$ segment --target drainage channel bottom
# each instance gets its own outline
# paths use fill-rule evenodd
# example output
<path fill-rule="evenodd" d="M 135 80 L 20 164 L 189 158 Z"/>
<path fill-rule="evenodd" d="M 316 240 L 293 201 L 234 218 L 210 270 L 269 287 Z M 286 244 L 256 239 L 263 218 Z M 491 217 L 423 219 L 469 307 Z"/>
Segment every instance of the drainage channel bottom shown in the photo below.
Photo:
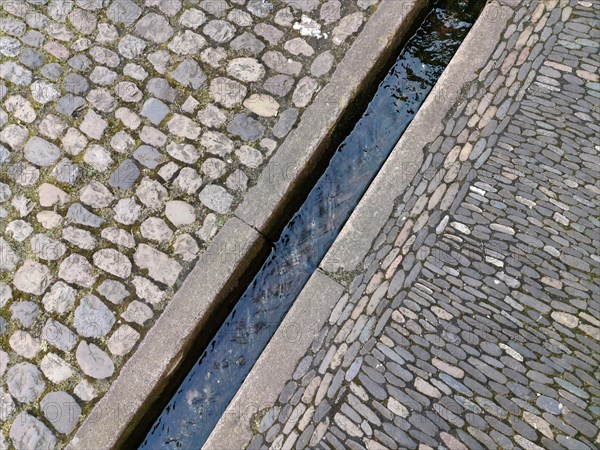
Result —
<path fill-rule="evenodd" d="M 335 152 L 327 168 L 302 205 L 286 226 L 260 270 L 241 297 L 213 339 L 151 428 L 140 448 L 144 449 L 173 448 L 200 448 L 203 444 L 293 303 L 331 245 L 381 167 L 406 129 L 463 40 L 485 4 L 484 0 L 443 0 L 433 6 L 421 25 L 402 50 L 398 59 L 381 84 L 360 120 Z"/>

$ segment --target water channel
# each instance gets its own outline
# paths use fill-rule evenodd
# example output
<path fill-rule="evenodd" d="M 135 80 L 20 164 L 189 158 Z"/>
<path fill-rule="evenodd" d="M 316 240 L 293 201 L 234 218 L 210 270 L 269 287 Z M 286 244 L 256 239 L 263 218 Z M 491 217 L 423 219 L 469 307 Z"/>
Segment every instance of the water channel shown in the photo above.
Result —
<path fill-rule="evenodd" d="M 485 3 L 481 0 L 442 0 L 432 5 L 419 28 L 402 49 L 396 62 L 382 82 L 363 115 L 333 155 L 327 168 L 296 213 L 285 227 L 260 270 L 244 292 L 215 336 L 153 425 L 141 445 L 140 449 L 200 448 L 203 444 L 291 306 L 327 251 L 394 147 L 414 117 L 478 16 Z"/>

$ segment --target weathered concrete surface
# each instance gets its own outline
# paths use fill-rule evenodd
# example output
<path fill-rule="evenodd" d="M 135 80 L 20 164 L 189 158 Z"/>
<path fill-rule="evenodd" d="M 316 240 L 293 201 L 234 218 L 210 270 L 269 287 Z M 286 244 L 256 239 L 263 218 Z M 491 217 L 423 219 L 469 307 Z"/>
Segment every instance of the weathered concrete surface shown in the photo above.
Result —
<path fill-rule="evenodd" d="M 363 259 L 393 211 L 396 198 L 403 193 L 423 163 L 424 150 L 439 134 L 443 129 L 443 120 L 449 110 L 459 102 L 466 101 L 462 96 L 466 86 L 476 78 L 478 73 L 485 65 L 496 48 L 507 25 L 513 14 L 512 8 L 492 1 L 482 13 L 482 20 L 478 20 L 462 44 L 460 50 L 451 61 L 440 77 L 434 88 L 397 144 L 379 173 L 352 214 L 346 225 L 319 266 L 326 272 L 334 273 L 338 271 L 353 272 Z M 485 20 L 493 15 L 494 20 Z"/>
<path fill-rule="evenodd" d="M 203 447 L 207 449 L 241 449 L 252 437 L 254 423 L 263 411 L 273 406 L 287 381 L 292 378 L 297 361 L 302 357 L 329 316 L 330 312 L 343 290 L 342 286 L 321 272 L 317 270 L 313 275 L 284 319 L 273 337 L 218 423 Z"/>
<path fill-rule="evenodd" d="M 401 40 L 413 23 L 414 19 L 425 6 L 426 1 L 405 2 L 394 0 L 383 0 L 365 27 L 360 38 L 350 50 L 337 68 L 331 81 L 316 97 L 314 107 L 306 111 L 297 129 L 293 131 L 262 173 L 257 183 L 250 191 L 235 213 L 241 219 L 271 238 L 275 238 L 274 227 L 278 217 L 284 215 L 289 209 L 290 199 L 310 175 L 322 154 L 327 148 L 332 131 L 341 118 L 345 110 L 351 106 L 362 85 L 369 80 Z"/>

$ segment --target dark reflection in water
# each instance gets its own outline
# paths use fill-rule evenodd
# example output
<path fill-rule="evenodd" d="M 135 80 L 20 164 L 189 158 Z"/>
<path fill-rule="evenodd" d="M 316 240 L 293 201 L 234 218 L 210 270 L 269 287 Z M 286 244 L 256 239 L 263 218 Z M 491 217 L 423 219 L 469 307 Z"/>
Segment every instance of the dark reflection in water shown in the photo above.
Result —
<path fill-rule="evenodd" d="M 326 171 L 309 194 L 307 199 L 285 228 L 263 266 L 152 428 L 140 448 L 147 449 L 180 448 L 200 448 L 205 441 L 286 313 L 314 271 L 362 196 L 425 99 L 474 22 L 485 2 L 481 0 L 448 1 L 440 1 L 425 19 L 421 27 L 405 46 L 394 66 L 381 84 L 363 116 L 334 154 Z"/>

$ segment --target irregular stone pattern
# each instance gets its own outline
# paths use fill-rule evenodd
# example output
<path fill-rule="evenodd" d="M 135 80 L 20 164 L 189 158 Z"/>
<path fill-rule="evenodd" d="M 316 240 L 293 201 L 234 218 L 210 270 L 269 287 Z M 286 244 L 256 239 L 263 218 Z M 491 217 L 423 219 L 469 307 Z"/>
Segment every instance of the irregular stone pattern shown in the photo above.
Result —
<path fill-rule="evenodd" d="M 600 215 L 600 171 L 598 19 L 599 2 L 552 0 L 518 4 L 501 42 L 473 85 L 445 120 L 443 134 L 432 137 L 422 166 L 405 193 L 396 200 L 398 207 L 381 232 L 357 274 L 340 274 L 346 289 L 279 396 L 277 403 L 251 419 L 257 431 L 247 448 L 388 449 L 597 449 L 600 444 L 600 385 L 597 374 L 600 363 Z M 314 331 L 307 323 L 298 329 Z"/>
<path fill-rule="evenodd" d="M 0 448 L 61 448 L 101 396 L 197 260 L 291 130 L 296 126 L 311 97 L 324 86 L 360 29 L 351 26 L 364 23 L 375 9 L 357 0 L 318 0 L 291 2 L 263 0 L 0 0 L 0 334 L 6 346 L 0 354 L 2 382 L 3 413 Z M 43 409 L 43 404 L 75 401 L 68 420 Z M 294 94 L 301 80 L 306 87 Z"/>

